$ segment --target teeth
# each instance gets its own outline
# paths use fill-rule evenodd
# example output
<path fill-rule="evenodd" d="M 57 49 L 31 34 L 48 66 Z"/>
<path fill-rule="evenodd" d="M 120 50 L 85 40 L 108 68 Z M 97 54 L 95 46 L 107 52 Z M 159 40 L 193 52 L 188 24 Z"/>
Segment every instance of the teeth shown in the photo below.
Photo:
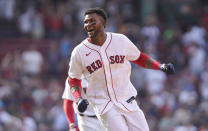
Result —
<path fill-rule="evenodd" d="M 87 32 L 92 32 L 94 30 L 90 30 Z"/>

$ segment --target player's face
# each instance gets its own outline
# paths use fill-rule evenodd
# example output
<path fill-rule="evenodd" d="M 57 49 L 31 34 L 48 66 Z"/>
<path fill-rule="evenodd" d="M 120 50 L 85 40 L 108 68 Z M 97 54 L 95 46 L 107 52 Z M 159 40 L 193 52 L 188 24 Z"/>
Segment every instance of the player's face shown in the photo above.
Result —
<path fill-rule="evenodd" d="M 101 30 L 102 27 L 104 27 L 103 22 L 104 21 L 101 16 L 100 16 L 95 13 L 91 14 L 87 14 L 84 19 L 84 28 L 86 31 L 89 37 L 92 38 L 96 36 L 97 36 L 97 35 Z"/>

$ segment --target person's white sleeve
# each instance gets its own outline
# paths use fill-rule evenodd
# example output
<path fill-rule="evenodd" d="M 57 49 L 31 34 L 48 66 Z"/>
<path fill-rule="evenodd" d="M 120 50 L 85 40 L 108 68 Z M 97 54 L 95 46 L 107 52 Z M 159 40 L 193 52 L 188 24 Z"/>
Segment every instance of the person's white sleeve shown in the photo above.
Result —
<path fill-rule="evenodd" d="M 81 80 L 83 68 L 82 67 L 81 57 L 79 53 L 77 48 L 76 48 L 72 51 L 71 58 L 69 64 L 69 68 L 68 75 L 69 77 L 79 79 Z"/>
<path fill-rule="evenodd" d="M 126 56 L 127 60 L 132 61 L 137 60 L 138 59 L 140 55 L 140 50 L 133 44 L 135 43 L 130 42 L 132 41 L 128 39 L 130 38 L 128 38 L 124 35 L 123 36 L 123 40 L 124 38 L 123 42 L 125 42 L 124 46 L 125 44 L 125 48 Z"/>
<path fill-rule="evenodd" d="M 87 88 L 88 84 L 86 78 L 83 77 L 81 81 L 81 84 L 82 88 Z"/>
<path fill-rule="evenodd" d="M 62 99 L 67 99 L 73 101 L 74 99 L 70 90 L 70 88 L 68 82 L 68 77 L 65 82 L 65 87 L 64 92 L 62 96 Z"/>

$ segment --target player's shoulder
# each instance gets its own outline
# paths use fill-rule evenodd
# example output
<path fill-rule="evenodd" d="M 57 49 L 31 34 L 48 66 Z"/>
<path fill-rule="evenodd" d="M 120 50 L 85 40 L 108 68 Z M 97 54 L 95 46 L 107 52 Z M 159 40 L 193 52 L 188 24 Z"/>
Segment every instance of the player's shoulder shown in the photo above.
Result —
<path fill-rule="evenodd" d="M 125 37 L 125 35 L 120 33 L 109 32 L 107 33 L 111 33 L 113 36 L 120 37 Z"/>
<path fill-rule="evenodd" d="M 75 50 L 80 50 L 78 49 L 82 48 L 83 44 L 82 45 L 83 41 L 82 40 L 82 42 L 75 46 L 74 49 Z"/>
<path fill-rule="evenodd" d="M 111 32 L 112 36 L 113 37 L 123 39 L 127 38 L 127 36 L 123 34 L 119 33 L 115 33 Z"/>
<path fill-rule="evenodd" d="M 85 38 L 84 40 L 74 47 L 73 52 L 76 52 L 82 50 L 83 46 L 84 48 L 83 42 L 87 41 L 86 40 Z"/>

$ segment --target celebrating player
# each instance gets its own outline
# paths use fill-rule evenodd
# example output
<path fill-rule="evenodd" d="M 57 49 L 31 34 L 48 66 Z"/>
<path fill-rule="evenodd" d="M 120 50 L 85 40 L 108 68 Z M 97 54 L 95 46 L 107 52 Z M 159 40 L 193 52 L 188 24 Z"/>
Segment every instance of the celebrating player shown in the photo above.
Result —
<path fill-rule="evenodd" d="M 172 64 L 160 64 L 160 63 L 141 52 L 139 50 L 125 35 L 116 33 L 109 32 L 105 32 L 104 29 L 106 25 L 106 12 L 99 8 L 91 8 L 85 11 L 84 28 L 89 36 L 84 40 L 77 46 L 74 49 L 71 56 L 68 81 L 69 81 L 71 91 L 76 101 L 78 108 L 79 112 L 84 112 L 88 105 L 88 101 L 82 97 L 81 92 L 81 76 L 84 75 L 88 83 L 87 91 L 86 94 L 89 101 L 91 103 L 95 106 L 95 110 L 98 115 L 99 120 L 104 124 L 106 131 L 149 131 L 149 128 L 143 112 L 139 107 L 135 99 L 137 92 L 134 87 L 130 81 L 131 66 L 130 62 L 133 62 L 141 67 L 156 70 L 160 70 L 165 72 L 169 74 L 174 73 L 174 68 Z"/>
<path fill-rule="evenodd" d="M 75 105 L 73 110 L 73 100 L 74 100 L 72 95 L 70 91 L 70 88 L 68 83 L 68 79 L 66 79 L 65 85 L 65 89 L 62 97 L 64 100 L 63 106 L 65 114 L 67 118 L 69 125 L 69 130 L 72 131 L 101 131 L 103 130 L 101 126 L 100 127 L 100 123 L 96 116 L 92 107 L 90 105 L 84 113 L 81 113 L 77 111 L 76 107 Z M 84 95 L 84 89 L 86 89 L 87 85 L 87 83 L 85 79 L 82 79 L 82 83 L 81 84 L 83 89 L 82 92 Z M 76 114 L 77 112 L 78 126 L 75 124 L 74 117 L 74 110 Z"/>

